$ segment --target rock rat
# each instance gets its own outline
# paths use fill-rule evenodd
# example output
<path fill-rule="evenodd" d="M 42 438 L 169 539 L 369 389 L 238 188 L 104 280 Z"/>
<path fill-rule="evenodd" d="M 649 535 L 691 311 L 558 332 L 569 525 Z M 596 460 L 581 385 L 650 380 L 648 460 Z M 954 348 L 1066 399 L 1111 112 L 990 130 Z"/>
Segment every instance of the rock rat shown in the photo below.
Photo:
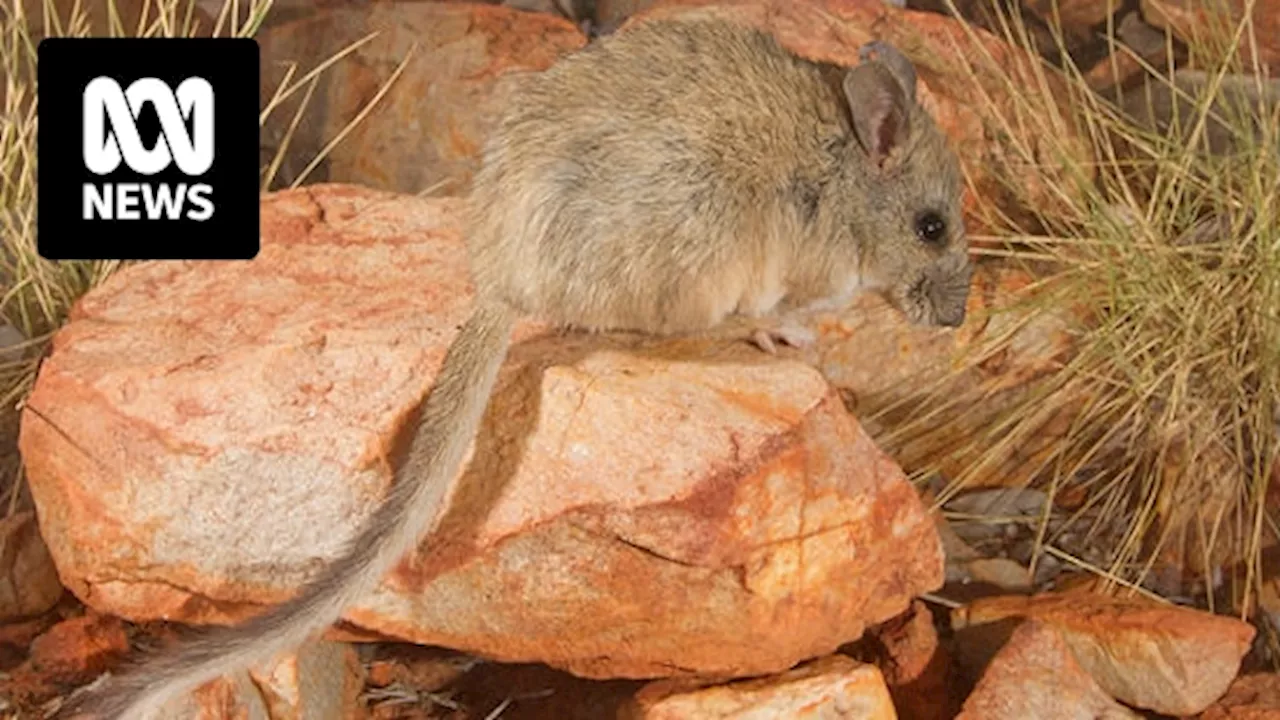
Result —
<path fill-rule="evenodd" d="M 865 289 L 884 293 L 912 323 L 957 326 L 964 318 L 971 272 L 960 205 L 961 172 L 944 136 L 917 102 L 915 71 L 905 57 L 883 42 L 863 47 L 862 61 L 850 69 L 809 61 L 786 51 L 770 34 L 722 20 L 653 20 L 598 41 L 517 83 L 488 141 L 470 194 L 467 238 L 475 290 L 474 309 L 448 350 L 393 488 L 345 551 L 289 601 L 236 627 L 216 629 L 74 698 L 58 717 L 151 720 L 167 700 L 217 677 L 288 651 L 335 623 L 350 604 L 366 594 L 436 525 L 488 403 L 515 322 L 525 315 L 583 331 L 633 331 L 659 335 L 708 332 L 740 317 L 759 334 L 784 336 L 785 324 L 773 321 L 810 308 L 840 306 Z"/>

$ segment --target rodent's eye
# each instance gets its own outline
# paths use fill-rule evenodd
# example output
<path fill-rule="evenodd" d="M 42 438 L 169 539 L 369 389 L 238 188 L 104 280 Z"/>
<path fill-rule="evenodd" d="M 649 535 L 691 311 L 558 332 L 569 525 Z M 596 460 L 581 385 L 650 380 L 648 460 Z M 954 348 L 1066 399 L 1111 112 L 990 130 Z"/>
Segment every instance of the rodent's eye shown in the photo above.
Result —
<path fill-rule="evenodd" d="M 927 243 L 936 244 L 945 240 L 947 236 L 947 224 L 944 218 L 938 213 L 934 211 L 926 211 L 917 216 L 915 226 L 916 234 L 920 240 Z"/>

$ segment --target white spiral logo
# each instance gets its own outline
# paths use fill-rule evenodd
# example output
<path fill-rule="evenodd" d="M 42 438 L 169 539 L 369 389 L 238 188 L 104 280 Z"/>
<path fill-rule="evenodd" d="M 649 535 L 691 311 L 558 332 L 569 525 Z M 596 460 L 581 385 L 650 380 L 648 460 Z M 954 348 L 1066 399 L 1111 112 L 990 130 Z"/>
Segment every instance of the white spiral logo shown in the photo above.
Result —
<path fill-rule="evenodd" d="M 187 78 L 174 90 L 157 78 L 139 78 L 123 91 L 114 79 L 99 76 L 87 84 L 83 94 L 83 155 L 86 168 L 100 176 L 116 170 L 122 158 L 129 168 L 140 174 L 152 175 L 166 168 L 172 160 L 184 174 L 193 176 L 205 173 L 213 162 L 213 89 L 206 79 L 195 77 Z M 153 103 L 161 125 L 161 135 L 150 151 L 144 147 L 135 124 L 143 106 L 148 101 Z M 193 117 L 192 131 L 189 135 L 185 121 L 187 117 Z M 107 132 L 104 116 L 109 116 L 112 133 Z"/>

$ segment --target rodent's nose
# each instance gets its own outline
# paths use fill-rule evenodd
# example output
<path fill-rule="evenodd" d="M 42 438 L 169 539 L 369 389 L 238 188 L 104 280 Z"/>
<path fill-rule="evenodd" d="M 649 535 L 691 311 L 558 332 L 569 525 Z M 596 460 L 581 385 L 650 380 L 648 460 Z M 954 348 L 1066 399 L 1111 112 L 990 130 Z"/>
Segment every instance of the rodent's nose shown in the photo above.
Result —
<path fill-rule="evenodd" d="M 960 303 L 957 307 L 944 309 L 937 315 L 937 321 L 939 325 L 953 328 L 960 327 L 964 322 L 966 315 L 966 307 Z"/>

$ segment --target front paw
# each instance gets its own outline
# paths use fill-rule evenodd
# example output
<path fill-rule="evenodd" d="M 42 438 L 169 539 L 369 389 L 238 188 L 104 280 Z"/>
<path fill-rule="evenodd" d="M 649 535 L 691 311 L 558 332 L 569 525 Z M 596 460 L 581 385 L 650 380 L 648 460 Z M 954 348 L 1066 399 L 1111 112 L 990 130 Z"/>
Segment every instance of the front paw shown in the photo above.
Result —
<path fill-rule="evenodd" d="M 777 327 L 756 329 L 752 335 L 751 340 L 759 349 L 770 354 L 776 355 L 778 351 L 776 342 L 798 349 L 804 349 L 813 346 L 817 340 L 816 333 L 808 328 L 793 324 L 785 324 Z"/>

